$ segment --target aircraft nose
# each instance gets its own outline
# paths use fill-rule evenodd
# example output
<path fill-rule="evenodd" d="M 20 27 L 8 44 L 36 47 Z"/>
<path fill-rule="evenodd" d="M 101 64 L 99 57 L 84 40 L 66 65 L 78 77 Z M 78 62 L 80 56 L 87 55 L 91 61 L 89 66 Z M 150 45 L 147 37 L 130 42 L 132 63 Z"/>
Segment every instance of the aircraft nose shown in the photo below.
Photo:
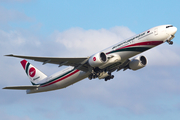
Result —
<path fill-rule="evenodd" d="M 171 35 L 173 35 L 177 32 L 177 28 L 176 27 L 172 27 L 170 31 L 171 33 Z"/>

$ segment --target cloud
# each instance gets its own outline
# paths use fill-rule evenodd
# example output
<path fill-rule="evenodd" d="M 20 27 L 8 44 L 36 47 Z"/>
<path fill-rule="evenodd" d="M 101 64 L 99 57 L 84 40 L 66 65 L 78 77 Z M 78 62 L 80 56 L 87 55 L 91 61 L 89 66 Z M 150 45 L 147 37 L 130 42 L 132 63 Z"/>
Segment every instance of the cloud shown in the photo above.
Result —
<path fill-rule="evenodd" d="M 0 110 L 0 113 L 1 119 L 6 120 L 33 120 L 31 119 L 27 116 L 17 117 L 19 116 L 10 115 L 5 112 L 6 111 Z"/>
<path fill-rule="evenodd" d="M 25 41 L 25 39 L 21 33 L 22 32 L 14 31 L 6 32 L 2 30 L 0 30 L 0 35 L 1 39 L 0 44 L 3 46 L 9 46 L 7 45 L 14 46 L 12 45 L 17 46 L 22 45 Z"/>
<path fill-rule="evenodd" d="M 1 15 L 0 19 L 0 23 L 2 24 L 10 22 L 16 22 L 19 21 L 17 22 L 22 21 L 31 21 L 32 19 L 24 14 L 24 13 L 14 10 L 10 9 L 7 9 L 1 6 L 0 7 L 0 17 Z"/>
<path fill-rule="evenodd" d="M 30 32 L 28 33 L 25 31 L 11 31 L 5 32 L 7 31 L 0 30 L 0 45 L 1 49 L 0 53 L 3 55 L 14 53 L 15 54 L 26 54 L 24 53 L 28 54 L 29 52 L 29 54 L 38 50 L 38 47 L 40 47 L 42 43 L 39 41 L 40 39 L 34 35 L 33 36 Z"/>
<path fill-rule="evenodd" d="M 168 45 L 170 44 L 165 43 L 164 44 L 156 47 L 144 53 L 141 54 L 144 54 L 146 56 L 149 62 L 148 61 L 148 65 L 163 66 L 172 66 L 179 65 L 180 63 L 180 56 L 178 52 L 179 50 L 179 46 L 176 45 L 172 46 Z"/>
<path fill-rule="evenodd" d="M 59 32 L 57 31 L 52 35 L 53 37 L 51 38 L 54 38 L 58 44 L 63 44 L 70 52 L 74 52 L 85 55 L 89 55 L 94 54 L 94 53 L 111 46 L 114 44 L 119 42 L 135 34 L 126 27 L 115 27 L 108 30 L 104 29 L 94 30 L 85 30 L 81 28 L 72 28 L 63 32 Z"/>
<path fill-rule="evenodd" d="M 169 112 L 164 109 L 158 109 L 162 106 L 160 105 L 153 105 L 152 103 L 156 102 L 158 99 L 162 99 L 167 96 L 171 94 L 179 95 L 180 93 L 180 89 L 178 86 L 180 83 L 177 78 L 179 77 L 177 76 L 173 76 L 173 78 L 171 73 L 169 76 L 163 76 L 159 77 L 158 74 L 162 73 L 161 72 L 160 70 L 155 72 L 152 76 L 152 71 L 156 70 L 156 68 L 152 68 L 148 70 L 149 71 L 143 70 L 135 72 L 130 70 L 125 72 L 121 71 L 117 73 L 112 73 L 116 76 L 113 80 L 106 82 L 97 80 L 91 81 L 84 81 L 81 83 L 77 83 L 82 85 L 74 87 L 73 88 L 75 93 L 79 93 L 80 94 L 76 96 L 81 96 L 86 99 L 89 100 L 98 102 L 107 106 L 110 108 L 118 109 L 123 108 L 127 109 L 125 110 L 121 110 L 120 114 L 121 113 L 126 114 L 130 113 L 141 114 L 153 113 L 154 114 L 158 113 Z M 167 102 L 169 101 L 167 100 L 163 100 Z M 174 99 L 173 95 L 171 98 Z M 166 69 L 167 70 L 168 66 Z"/>

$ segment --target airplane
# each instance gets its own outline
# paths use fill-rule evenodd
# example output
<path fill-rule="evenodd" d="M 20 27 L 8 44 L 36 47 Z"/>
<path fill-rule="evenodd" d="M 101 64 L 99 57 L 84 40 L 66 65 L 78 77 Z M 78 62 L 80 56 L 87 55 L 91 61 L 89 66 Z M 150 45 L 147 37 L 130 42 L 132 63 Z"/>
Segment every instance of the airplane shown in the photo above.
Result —
<path fill-rule="evenodd" d="M 98 52 L 88 57 L 74 58 L 47 57 L 24 56 L 11 54 L 6 56 L 14 57 L 32 60 L 44 63 L 42 65 L 49 63 L 58 65 L 59 67 L 63 66 L 70 66 L 50 76 L 49 77 L 25 60 L 20 61 L 24 69 L 32 84 L 31 86 L 27 85 L 28 86 L 17 86 L 5 87 L 2 89 L 7 89 L 26 90 L 27 94 L 43 92 L 55 90 L 65 88 L 75 83 L 88 77 L 90 80 L 98 78 L 99 79 L 103 79 L 106 81 L 114 78 L 114 75 L 112 75 L 112 72 L 122 70 L 124 71 L 128 69 L 135 71 L 144 67 L 147 65 L 147 59 L 145 56 L 141 55 L 137 57 L 131 58 L 134 56 L 148 50 L 165 42 L 169 43 L 171 46 L 173 43 L 172 39 L 176 36 L 174 36 L 178 29 L 172 25 L 160 25 L 162 26 L 157 26 L 147 30 L 128 39 L 122 42 L 116 44 L 104 50 Z"/>

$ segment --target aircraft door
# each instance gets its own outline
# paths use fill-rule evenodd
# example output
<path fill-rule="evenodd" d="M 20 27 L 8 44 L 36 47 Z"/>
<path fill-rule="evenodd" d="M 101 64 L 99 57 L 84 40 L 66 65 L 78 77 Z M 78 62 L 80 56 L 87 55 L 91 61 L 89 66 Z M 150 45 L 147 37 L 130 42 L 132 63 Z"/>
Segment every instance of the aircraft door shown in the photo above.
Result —
<path fill-rule="evenodd" d="M 158 28 L 155 28 L 154 31 L 154 35 L 158 35 Z"/>

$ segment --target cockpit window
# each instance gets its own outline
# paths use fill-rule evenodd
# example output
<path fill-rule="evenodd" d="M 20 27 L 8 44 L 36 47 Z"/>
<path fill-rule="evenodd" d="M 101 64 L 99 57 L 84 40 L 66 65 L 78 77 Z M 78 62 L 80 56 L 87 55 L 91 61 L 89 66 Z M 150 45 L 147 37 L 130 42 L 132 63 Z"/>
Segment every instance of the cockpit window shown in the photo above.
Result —
<path fill-rule="evenodd" d="M 168 25 L 170 26 L 166 26 L 166 28 L 173 27 L 173 25 Z"/>

